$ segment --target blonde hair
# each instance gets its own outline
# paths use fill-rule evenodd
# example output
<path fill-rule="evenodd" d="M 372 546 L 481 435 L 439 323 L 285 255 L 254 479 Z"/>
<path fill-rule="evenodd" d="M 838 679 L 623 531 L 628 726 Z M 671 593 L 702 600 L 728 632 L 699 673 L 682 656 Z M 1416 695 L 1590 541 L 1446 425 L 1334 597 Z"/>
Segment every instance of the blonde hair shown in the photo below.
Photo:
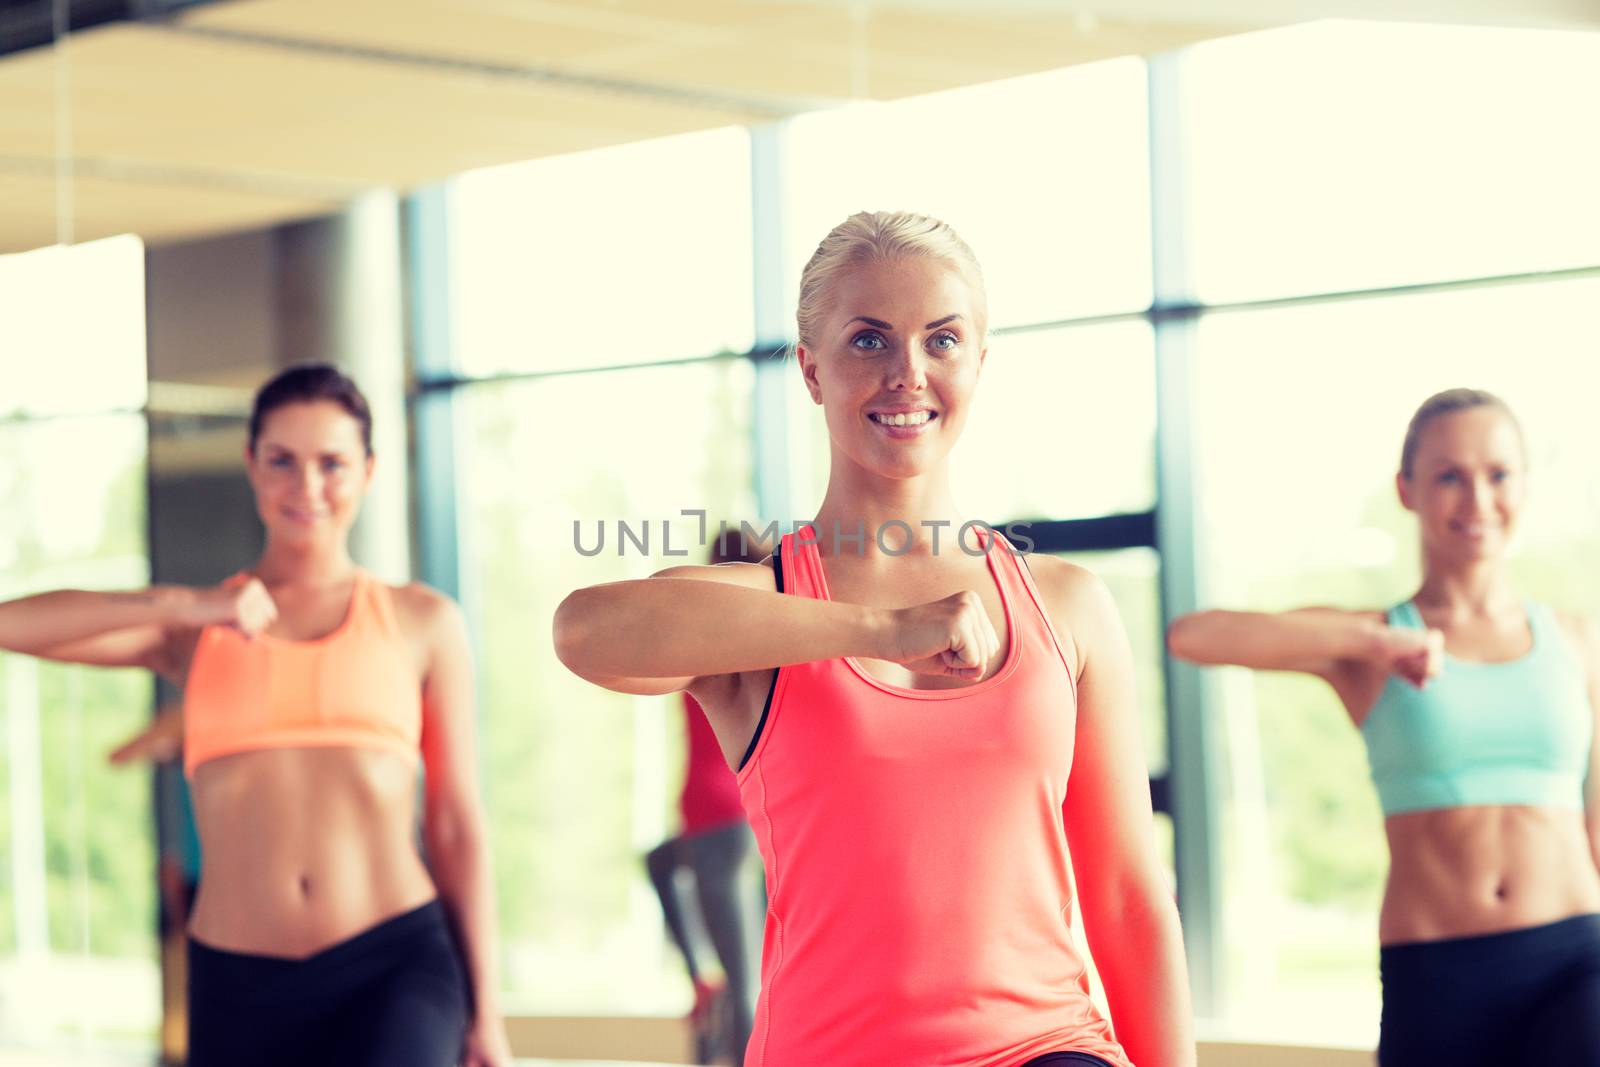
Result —
<path fill-rule="evenodd" d="M 1400 473 L 1408 479 L 1412 476 L 1414 463 L 1424 431 L 1434 421 L 1445 416 L 1481 407 L 1488 407 L 1500 411 L 1511 423 L 1526 453 L 1526 443 L 1521 426 L 1509 407 L 1499 396 L 1484 390 L 1468 388 L 1453 388 L 1433 394 L 1421 404 L 1410 420 L 1402 446 Z"/>
<path fill-rule="evenodd" d="M 948 224 L 925 215 L 907 212 L 859 212 L 834 227 L 819 244 L 802 272 L 796 315 L 799 343 L 810 346 L 826 309 L 827 296 L 841 275 L 862 262 L 915 258 L 946 260 L 967 271 L 976 292 L 980 334 L 987 326 L 986 296 L 981 269 L 972 250 Z"/>

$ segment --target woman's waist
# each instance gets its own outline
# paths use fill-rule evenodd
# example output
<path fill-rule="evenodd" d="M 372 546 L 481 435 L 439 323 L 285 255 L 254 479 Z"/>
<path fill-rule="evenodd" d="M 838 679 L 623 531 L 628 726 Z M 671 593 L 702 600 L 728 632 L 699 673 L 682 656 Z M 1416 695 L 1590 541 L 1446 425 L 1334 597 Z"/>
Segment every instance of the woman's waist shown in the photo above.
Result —
<path fill-rule="evenodd" d="M 394 755 L 346 748 L 245 752 L 201 765 L 194 779 L 194 810 L 201 843 L 202 868 L 195 920 L 196 933 L 219 948 L 289 954 L 315 950 L 319 942 L 337 940 L 404 906 L 417 906 L 435 894 L 416 848 L 416 777 L 413 769 Z"/>
<path fill-rule="evenodd" d="M 1468 936 L 1543 924 L 1600 908 L 1600 881 L 1579 812 L 1521 806 L 1481 806 L 1412 813 L 1391 818 L 1387 824 L 1391 861 L 1380 926 L 1380 938 L 1386 944 Z"/>
<path fill-rule="evenodd" d="M 196 943 L 216 952 L 295 961 L 304 960 L 344 945 L 408 916 L 414 923 L 425 907 L 437 908 L 437 894 L 426 880 L 402 892 L 371 886 L 364 894 L 323 894 L 313 901 L 223 899 L 225 892 L 214 885 L 209 895 L 203 886 L 188 930 Z"/>
<path fill-rule="evenodd" d="M 822 1000 L 853 988 L 863 975 L 871 975 L 881 1003 L 933 1011 L 953 997 L 960 1004 L 991 991 L 1022 1002 L 1052 1003 L 1075 995 L 1086 972 L 1069 923 L 1070 905 L 1041 894 L 1018 893 L 1016 883 L 1005 894 L 988 885 L 982 893 L 968 892 L 969 885 L 929 880 L 891 892 L 883 888 L 825 891 L 791 882 L 783 884 L 769 905 L 768 934 L 782 936 L 782 957 L 768 962 L 782 970 L 781 982 L 790 989 L 806 988 L 808 999 Z"/>
<path fill-rule="evenodd" d="M 245 872 L 227 863 L 205 862 L 189 932 L 205 945 L 225 951 L 300 959 L 342 942 L 390 918 L 422 906 L 438 895 L 422 863 L 413 856 L 410 863 L 280 864 Z"/>

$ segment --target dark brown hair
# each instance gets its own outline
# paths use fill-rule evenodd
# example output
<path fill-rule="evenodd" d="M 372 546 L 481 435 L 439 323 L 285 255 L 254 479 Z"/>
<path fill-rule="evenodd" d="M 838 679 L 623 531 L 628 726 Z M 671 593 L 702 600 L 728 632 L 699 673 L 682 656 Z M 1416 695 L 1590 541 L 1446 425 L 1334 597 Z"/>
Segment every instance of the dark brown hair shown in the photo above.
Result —
<path fill-rule="evenodd" d="M 282 371 L 262 386 L 256 394 L 249 423 L 249 449 L 253 453 L 267 415 L 279 408 L 292 404 L 325 401 L 337 404 L 358 422 L 366 454 L 372 456 L 371 431 L 372 419 L 367 401 L 355 382 L 333 365 L 324 363 L 302 363 Z"/>

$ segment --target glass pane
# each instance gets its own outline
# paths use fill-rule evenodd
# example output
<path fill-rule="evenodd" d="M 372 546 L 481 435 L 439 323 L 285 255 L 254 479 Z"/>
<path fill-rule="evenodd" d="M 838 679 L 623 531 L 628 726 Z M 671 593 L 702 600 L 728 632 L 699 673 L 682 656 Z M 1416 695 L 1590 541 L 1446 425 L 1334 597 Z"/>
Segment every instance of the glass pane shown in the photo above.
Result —
<path fill-rule="evenodd" d="M 468 173 L 453 182 L 451 237 L 453 320 L 460 369 L 467 375 L 587 368 L 749 351 L 754 342 L 749 137 L 743 129 L 723 129 Z"/>
<path fill-rule="evenodd" d="M 1526 593 L 1590 615 L 1600 610 L 1600 529 L 1593 520 L 1600 505 L 1600 427 L 1591 402 L 1600 384 L 1600 329 L 1593 317 L 1600 280 L 1580 280 L 1213 315 L 1200 322 L 1196 390 L 1197 500 L 1212 599 L 1217 605 L 1273 611 L 1312 603 L 1379 609 L 1411 595 L 1419 578 L 1414 523 L 1397 501 L 1393 481 L 1406 421 L 1423 398 L 1443 388 L 1470 384 L 1503 395 L 1523 421 L 1531 458 L 1530 493 L 1512 566 Z M 1387 861 L 1379 812 L 1359 736 L 1327 686 L 1306 677 L 1226 671 L 1222 680 L 1232 774 L 1226 893 L 1235 931 L 1230 960 L 1241 1025 L 1280 1036 L 1366 1043 L 1376 1038 L 1378 1002 L 1376 919 Z"/>
<path fill-rule="evenodd" d="M 1131 645 L 1136 671 L 1136 694 L 1140 710 L 1146 762 L 1152 777 L 1166 773 L 1168 762 L 1164 666 L 1165 644 L 1160 609 L 1159 573 L 1160 555 L 1150 548 L 1131 548 L 1105 552 L 1058 554 L 1096 573 L 1106 584 L 1118 608 Z M 1171 860 L 1169 840 L 1167 860 Z"/>
<path fill-rule="evenodd" d="M 681 775 L 680 716 L 671 698 L 632 697 L 606 692 L 573 676 L 554 658 L 550 621 L 559 602 L 575 587 L 647 575 L 665 566 L 704 560 L 697 520 L 681 511 L 703 508 L 713 537 L 718 520 L 754 519 L 749 416 L 754 375 L 744 359 L 465 388 L 461 471 L 468 603 L 476 604 L 488 797 L 511 1005 L 546 1012 L 678 1012 L 691 1000 L 682 969 L 666 949 L 660 909 L 644 876 L 641 854 L 673 831 L 675 790 Z M 633 540 L 623 540 L 618 521 L 626 522 Z"/>
<path fill-rule="evenodd" d="M 982 373 L 979 395 L 960 444 L 951 455 L 951 475 L 960 501 L 974 513 L 996 521 L 1026 518 L 1065 519 L 1147 510 L 1155 503 L 1154 449 L 1155 417 L 1153 334 L 1144 320 L 1001 336 L 994 339 Z"/>
<path fill-rule="evenodd" d="M 1123 59 L 883 104 L 867 104 L 801 116 L 791 124 L 789 251 L 794 279 L 827 231 L 855 211 L 883 209 L 921 211 L 950 222 L 973 248 L 985 270 L 993 327 L 1144 308 L 1151 300 L 1146 80 L 1142 60 Z M 792 312 L 795 293 L 785 294 Z"/>
<path fill-rule="evenodd" d="M 1153 335 L 1143 320 L 1007 334 L 993 338 L 966 428 L 951 456 L 951 478 L 956 498 L 966 512 L 996 524 L 1023 519 L 1068 519 L 1147 510 L 1155 504 L 1155 411 Z M 823 415 L 806 394 L 797 365 L 790 361 L 788 446 L 794 462 L 795 506 L 802 518 L 815 512 L 825 492 L 829 470 L 828 434 Z"/>
<path fill-rule="evenodd" d="M 1386 23 L 1326 22 L 1208 42 L 1187 52 L 1187 107 L 1197 282 L 1206 301 L 1215 302 L 1600 264 L 1600 139 L 1577 132 L 1594 127 L 1592 102 L 1600 96 L 1600 37 L 1594 34 Z"/>
<path fill-rule="evenodd" d="M 0 415 L 82 413 L 143 407 L 146 388 L 143 244 L 136 236 L 122 236 L 69 247 L 51 247 L 13 255 L 0 255 L 0 366 L 5 384 L 0 390 Z"/>
<path fill-rule="evenodd" d="M 159 1019 L 159 971 L 156 952 L 154 823 L 149 772 L 109 767 L 105 757 L 116 744 L 143 726 L 151 712 L 152 686 L 148 673 L 51 664 L 0 653 L 0 719 L 6 732 L 0 747 L 0 1042 L 38 1043 L 151 1048 Z M 0 424 L 0 600 L 50 588 L 126 588 L 147 584 L 144 420 L 136 415 Z"/>

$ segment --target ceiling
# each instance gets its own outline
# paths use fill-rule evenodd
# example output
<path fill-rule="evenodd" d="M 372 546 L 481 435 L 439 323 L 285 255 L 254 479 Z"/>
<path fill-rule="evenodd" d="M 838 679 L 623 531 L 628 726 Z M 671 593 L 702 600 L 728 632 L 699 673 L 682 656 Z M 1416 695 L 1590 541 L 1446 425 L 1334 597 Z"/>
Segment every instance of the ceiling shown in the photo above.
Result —
<path fill-rule="evenodd" d="M 73 34 L 63 43 L 0 56 L 0 252 L 132 231 L 154 244 L 254 228 L 330 212 L 363 190 L 378 186 L 408 188 L 469 169 L 730 124 L 758 124 L 855 99 L 891 99 L 1128 54 L 1160 52 L 1212 37 L 1324 15 L 1421 16 L 1416 0 L 1334 0 L 1293 6 L 1267 0 L 1133 0 L 1094 8 L 1045 0 L 820 2 L 761 0 L 236 0 L 195 6 L 155 20 L 111 22 Z M 1600 26 L 1600 0 L 1461 0 L 1451 18 L 1522 25 Z"/>

